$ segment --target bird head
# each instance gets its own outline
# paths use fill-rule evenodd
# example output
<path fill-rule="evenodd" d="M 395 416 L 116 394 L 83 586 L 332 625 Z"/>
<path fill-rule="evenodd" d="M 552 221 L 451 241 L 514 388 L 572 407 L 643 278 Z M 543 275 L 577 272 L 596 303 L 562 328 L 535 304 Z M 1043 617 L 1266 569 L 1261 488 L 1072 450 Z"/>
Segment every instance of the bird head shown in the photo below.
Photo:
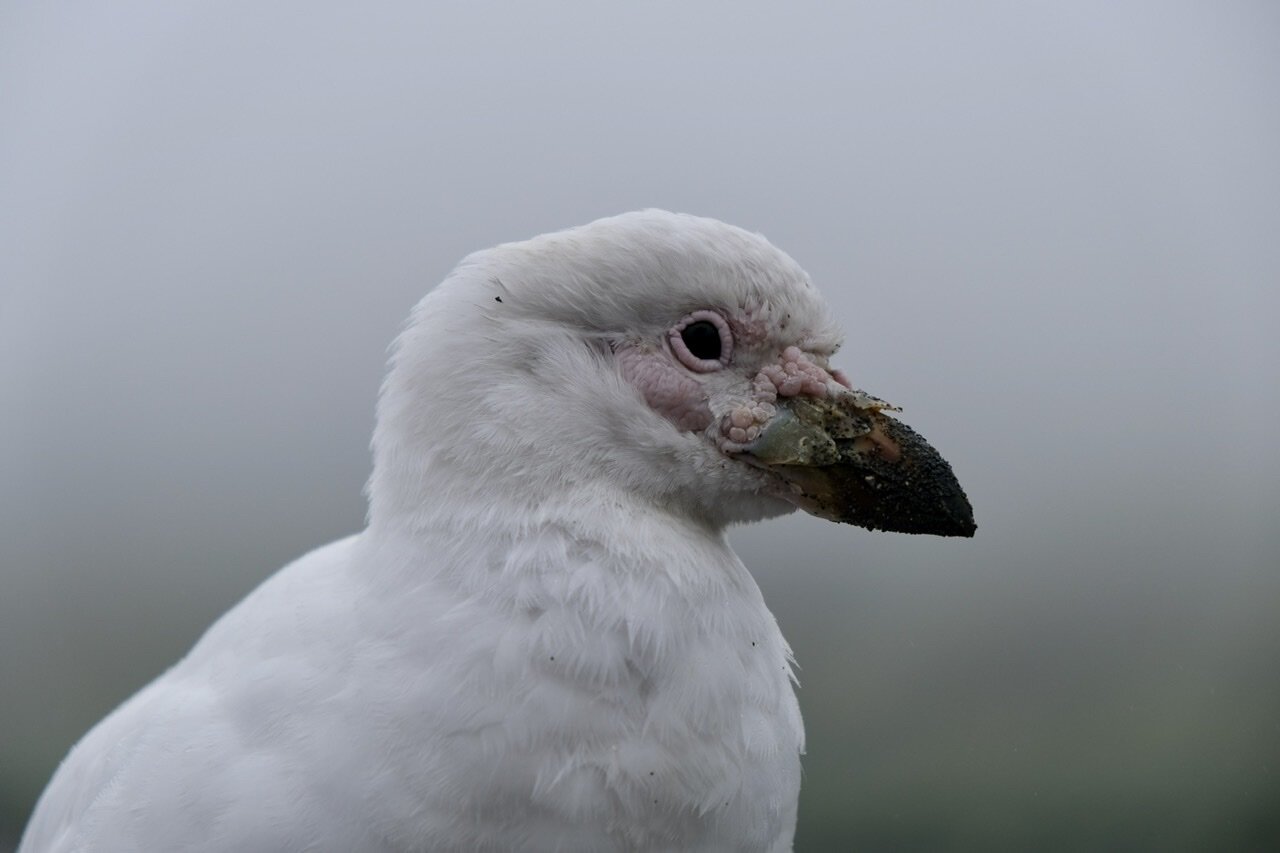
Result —
<path fill-rule="evenodd" d="M 842 338 L 830 310 L 799 264 L 758 235 L 709 219 L 648 209 L 472 254 L 417 306 L 397 344 L 379 405 L 374 474 L 370 482 L 371 517 L 423 517 L 425 507 L 484 503 L 495 508 L 516 503 L 533 512 L 567 501 L 606 507 L 634 500 L 718 527 L 801 509 L 822 517 L 875 529 L 969 537 L 975 529 L 971 508 L 946 460 L 892 414 L 894 407 L 861 391 L 832 362 Z"/>

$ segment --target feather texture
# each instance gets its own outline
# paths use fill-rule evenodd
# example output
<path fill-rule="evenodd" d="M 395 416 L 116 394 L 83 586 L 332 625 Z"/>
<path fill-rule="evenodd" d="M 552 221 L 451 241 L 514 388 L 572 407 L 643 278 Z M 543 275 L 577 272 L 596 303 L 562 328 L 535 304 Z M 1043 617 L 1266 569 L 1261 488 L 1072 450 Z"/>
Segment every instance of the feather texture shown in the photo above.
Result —
<path fill-rule="evenodd" d="M 472 255 L 418 305 L 397 343 L 379 404 L 368 528 L 287 565 L 212 626 L 187 657 L 96 726 L 71 752 L 42 796 L 21 851 L 211 850 L 788 850 L 794 831 L 804 734 L 792 687 L 790 652 L 755 583 L 724 537 L 725 526 L 790 511 L 765 472 L 725 453 L 717 425 L 752 393 L 753 376 L 790 346 L 823 365 L 840 341 L 834 322 L 802 269 L 760 237 L 710 220 L 647 210 Z M 724 316 L 736 339 L 732 365 L 681 384 L 694 390 L 682 412 L 705 406 L 711 426 L 699 431 L 654 409 L 655 394 L 619 366 L 618 352 L 653 361 L 672 357 L 664 342 L 685 314 L 708 310 Z"/>

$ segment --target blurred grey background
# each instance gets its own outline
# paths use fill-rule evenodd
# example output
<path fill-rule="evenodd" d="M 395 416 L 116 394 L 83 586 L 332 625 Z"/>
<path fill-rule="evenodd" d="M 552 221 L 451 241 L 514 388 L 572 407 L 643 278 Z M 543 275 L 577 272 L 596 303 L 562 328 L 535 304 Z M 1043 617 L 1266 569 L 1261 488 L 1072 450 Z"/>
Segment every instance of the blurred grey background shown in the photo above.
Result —
<path fill-rule="evenodd" d="M 796 516 L 733 534 L 799 656 L 809 742 L 797 850 L 1280 850 L 1280 13 L 1273 2 L 438 4 L 201 2 L 3 3 L 0 16 L 0 837 L 13 844 L 55 763 L 91 724 L 181 655 L 210 621 L 291 557 L 361 527 L 373 407 L 388 345 L 412 304 L 470 250 L 650 205 L 710 215 L 762 232 L 808 268 L 850 332 L 840 363 L 861 387 L 894 401 L 952 462 L 976 507 L 980 529 L 972 543 L 876 534 Z"/>

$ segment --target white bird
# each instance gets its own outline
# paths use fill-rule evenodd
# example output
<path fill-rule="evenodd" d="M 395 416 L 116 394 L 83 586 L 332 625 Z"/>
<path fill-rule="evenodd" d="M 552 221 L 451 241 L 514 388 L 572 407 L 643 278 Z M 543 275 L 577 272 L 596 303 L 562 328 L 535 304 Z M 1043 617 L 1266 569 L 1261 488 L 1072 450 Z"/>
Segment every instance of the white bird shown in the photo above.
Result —
<path fill-rule="evenodd" d="M 972 510 L 942 457 L 828 364 L 841 340 L 831 313 L 799 265 L 759 236 L 712 220 L 645 210 L 473 254 L 420 302 L 396 344 L 378 407 L 368 527 L 288 564 L 213 625 L 185 658 L 92 729 L 65 759 L 40 799 L 20 851 L 169 851 L 788 850 L 795 827 L 803 735 L 788 647 L 756 584 L 725 538 L 726 525 L 779 515 L 795 508 L 872 528 L 972 536 Z"/>

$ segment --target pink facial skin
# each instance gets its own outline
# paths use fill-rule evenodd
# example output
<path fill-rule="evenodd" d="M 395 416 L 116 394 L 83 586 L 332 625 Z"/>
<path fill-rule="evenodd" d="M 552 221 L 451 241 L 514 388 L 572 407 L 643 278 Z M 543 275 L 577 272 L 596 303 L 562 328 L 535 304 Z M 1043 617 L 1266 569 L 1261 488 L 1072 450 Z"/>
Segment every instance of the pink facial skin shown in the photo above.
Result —
<path fill-rule="evenodd" d="M 650 407 L 682 430 L 701 433 L 715 421 L 705 392 L 696 375 L 728 366 L 733 341 L 723 320 L 708 310 L 692 314 L 669 332 L 671 352 L 641 343 L 628 344 L 617 349 L 617 359 L 624 379 L 639 391 Z M 720 425 L 720 445 L 727 452 L 736 452 L 757 438 L 766 425 L 777 413 L 776 400 L 804 396 L 823 398 L 850 388 L 848 378 L 839 371 L 829 371 L 797 346 L 789 346 L 780 355 L 777 361 L 764 365 L 753 378 L 751 396 L 725 415 Z M 680 332 L 688 323 L 705 319 L 716 323 L 725 338 L 723 361 L 705 362 L 681 350 Z"/>
<path fill-rule="evenodd" d="M 625 380 L 639 390 L 650 407 L 682 430 L 697 432 L 707 429 L 714 419 L 701 385 L 686 369 L 675 363 L 667 353 L 640 345 L 628 345 L 617 350 L 617 359 Z"/>

